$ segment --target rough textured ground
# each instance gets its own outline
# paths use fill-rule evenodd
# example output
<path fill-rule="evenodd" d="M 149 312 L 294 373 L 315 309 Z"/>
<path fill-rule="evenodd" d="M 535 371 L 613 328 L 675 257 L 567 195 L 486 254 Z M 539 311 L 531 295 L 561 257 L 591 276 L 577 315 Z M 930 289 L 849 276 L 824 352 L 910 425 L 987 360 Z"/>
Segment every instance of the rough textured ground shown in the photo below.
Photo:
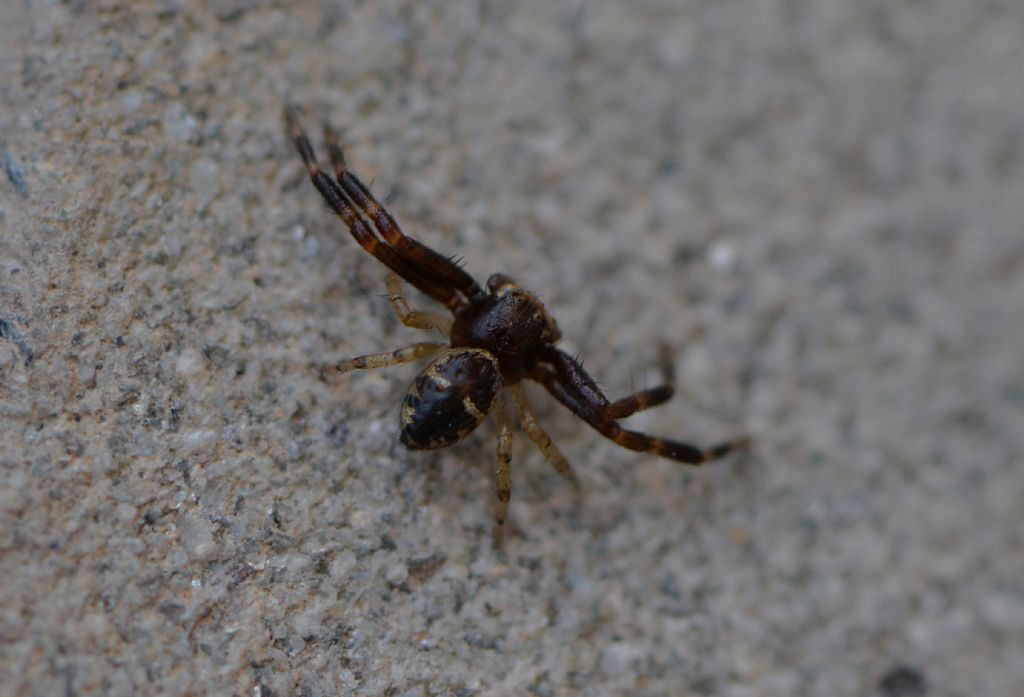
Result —
<path fill-rule="evenodd" d="M 1017 0 L 642 2 L 221 2 L 99 3 L 20 0 L 0 4 L 0 592 L 0 690 L 3 694 L 492 695 L 1020 695 L 1024 689 L 1024 13 Z M 397 408 L 414 367 L 320 381 L 317 363 L 419 340 L 390 316 L 379 267 L 323 207 L 282 133 L 281 108 L 287 100 L 345 127 L 352 161 L 412 232 L 447 253 L 460 253 L 477 276 L 504 269 L 541 294 L 590 368 L 613 395 L 655 383 L 659 343 L 671 346 L 682 394 L 632 424 L 706 443 L 745 430 L 757 438 L 751 454 L 698 472 L 617 449 L 533 390 L 542 420 L 578 468 L 586 493 L 578 500 L 520 435 L 515 453 L 514 534 L 503 554 L 491 550 L 493 428 L 437 454 L 412 454 L 396 444 Z"/>

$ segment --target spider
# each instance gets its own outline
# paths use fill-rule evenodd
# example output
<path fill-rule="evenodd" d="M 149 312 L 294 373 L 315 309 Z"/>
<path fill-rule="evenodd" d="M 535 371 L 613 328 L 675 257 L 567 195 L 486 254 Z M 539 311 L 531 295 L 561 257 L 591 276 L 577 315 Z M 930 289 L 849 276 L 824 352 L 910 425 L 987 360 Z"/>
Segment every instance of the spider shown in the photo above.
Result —
<path fill-rule="evenodd" d="M 403 233 L 396 222 L 348 166 L 337 133 L 328 125 L 323 126 L 325 143 L 335 176 L 323 172 L 293 107 L 285 110 L 286 127 L 316 189 L 348 228 L 355 241 L 389 269 L 387 283 L 391 307 L 403 325 L 422 330 L 437 331 L 448 337 L 448 342 L 422 342 L 392 351 L 358 356 L 336 364 L 337 373 L 393 366 L 431 357 L 435 359 L 415 377 L 400 408 L 400 441 L 412 451 L 444 448 L 463 439 L 493 413 L 498 431 L 495 493 L 498 501 L 494 537 L 500 545 L 511 496 L 511 457 L 512 433 L 503 392 L 510 393 L 522 428 L 558 473 L 578 487 L 572 467 L 535 418 L 521 384 L 524 379 L 539 382 L 553 397 L 605 437 L 630 450 L 654 454 L 691 465 L 703 465 L 748 444 L 744 437 L 705 448 L 625 429 L 617 421 L 669 400 L 674 389 L 667 383 L 610 402 L 578 360 L 556 347 L 562 335 L 556 322 L 538 298 L 501 273 L 491 275 L 483 288 L 456 262 Z M 403 294 L 403 280 L 446 307 L 451 315 L 411 310 Z"/>

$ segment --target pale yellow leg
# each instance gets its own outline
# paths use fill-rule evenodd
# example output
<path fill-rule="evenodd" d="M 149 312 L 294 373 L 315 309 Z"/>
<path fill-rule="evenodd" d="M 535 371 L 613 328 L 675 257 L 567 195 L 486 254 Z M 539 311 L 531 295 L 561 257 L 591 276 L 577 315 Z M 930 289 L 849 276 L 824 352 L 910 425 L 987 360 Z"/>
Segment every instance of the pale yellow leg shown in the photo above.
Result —
<path fill-rule="evenodd" d="M 423 342 L 392 351 L 358 356 L 341 362 L 334 366 L 335 371 L 343 374 L 353 370 L 374 369 L 411 362 L 422 358 L 440 353 L 448 348 L 448 344 L 436 342 Z"/>
<path fill-rule="evenodd" d="M 528 436 L 542 452 L 553 468 L 578 488 L 579 484 L 569 462 L 553 442 L 550 437 L 539 425 L 528 404 L 525 393 L 521 385 L 517 384 L 508 388 L 512 395 L 517 407 L 520 423 Z"/>
<path fill-rule="evenodd" d="M 501 546 L 503 542 L 505 527 L 511 494 L 511 461 L 512 441 L 513 437 L 504 403 L 504 397 L 499 393 L 495 404 L 494 411 L 498 426 L 497 463 L 495 486 L 498 503 L 494 532 L 494 544 L 496 548 Z"/>
<path fill-rule="evenodd" d="M 393 272 L 388 274 L 386 281 L 392 308 L 399 320 L 406 326 L 418 329 L 440 331 L 445 337 L 450 334 L 452 319 L 439 313 L 418 311 L 411 310 L 403 294 L 400 277 Z"/>

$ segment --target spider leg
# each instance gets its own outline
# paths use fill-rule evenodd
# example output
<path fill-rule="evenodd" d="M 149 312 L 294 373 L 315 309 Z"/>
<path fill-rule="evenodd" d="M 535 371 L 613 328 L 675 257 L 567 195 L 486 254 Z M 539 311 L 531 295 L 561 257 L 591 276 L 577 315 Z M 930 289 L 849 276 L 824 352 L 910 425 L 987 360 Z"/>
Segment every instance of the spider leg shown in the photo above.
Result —
<path fill-rule="evenodd" d="M 661 365 L 665 383 L 619 399 L 607 405 L 603 411 L 604 415 L 613 419 L 624 419 L 633 414 L 661 404 L 671 399 L 674 393 L 673 385 L 675 377 L 671 354 L 668 347 L 662 347 Z M 601 390 L 597 390 L 598 395 Z"/>
<path fill-rule="evenodd" d="M 504 403 L 504 398 L 499 394 L 495 403 L 494 412 L 498 424 L 497 465 L 495 479 L 495 488 L 498 504 L 493 535 L 493 541 L 495 548 L 501 547 L 504 537 L 505 527 L 511 494 L 511 454 L 513 437 Z"/>
<path fill-rule="evenodd" d="M 448 348 L 448 344 L 436 342 L 422 342 L 391 351 L 357 356 L 340 362 L 333 367 L 336 372 L 342 374 L 355 370 L 374 369 L 412 362 L 422 358 L 440 353 Z"/>
<path fill-rule="evenodd" d="M 356 175 L 349 170 L 337 132 L 326 123 L 324 129 L 325 142 L 338 184 L 352 203 L 372 221 L 386 242 L 394 248 L 413 266 L 425 276 L 447 287 L 454 287 L 468 299 L 480 293 L 481 289 L 473 278 L 456 263 L 415 239 L 404 234 L 394 219 Z"/>
<path fill-rule="evenodd" d="M 524 390 L 519 383 L 508 387 L 516 404 L 520 422 L 527 435 L 538 447 L 555 470 L 573 484 L 574 487 L 579 488 L 579 482 L 569 462 L 554 443 L 550 437 L 539 425 L 528 403 Z"/>
<path fill-rule="evenodd" d="M 669 458 L 688 464 L 699 465 L 719 458 L 748 444 L 747 438 L 723 442 L 704 449 L 688 443 L 666 439 L 622 428 L 607 412 L 617 403 L 609 403 L 592 379 L 574 359 L 558 349 L 551 349 L 545 353 L 545 358 L 551 362 L 550 366 L 540 365 L 532 377 L 539 382 L 559 401 L 601 434 L 625 448 Z"/>
<path fill-rule="evenodd" d="M 391 305 L 394 312 L 403 325 L 421 330 L 436 330 L 447 336 L 451 333 L 452 319 L 438 313 L 418 311 L 411 310 L 403 294 L 400 277 L 391 271 L 386 280 Z"/>
<path fill-rule="evenodd" d="M 623 419 L 635 413 L 661 404 L 669 400 L 674 392 L 673 386 L 666 384 L 638 392 L 605 405 L 602 411 L 603 415 L 612 419 Z"/>
<path fill-rule="evenodd" d="M 429 276 L 405 258 L 394 248 L 376 236 L 346 197 L 339 185 L 321 170 L 309 140 L 299 123 L 294 111 L 290 107 L 284 111 L 287 128 L 306 167 L 312 182 L 328 204 L 345 223 L 354 239 L 367 251 L 394 272 L 435 300 L 454 310 L 462 306 L 464 302 L 456 290 Z"/>

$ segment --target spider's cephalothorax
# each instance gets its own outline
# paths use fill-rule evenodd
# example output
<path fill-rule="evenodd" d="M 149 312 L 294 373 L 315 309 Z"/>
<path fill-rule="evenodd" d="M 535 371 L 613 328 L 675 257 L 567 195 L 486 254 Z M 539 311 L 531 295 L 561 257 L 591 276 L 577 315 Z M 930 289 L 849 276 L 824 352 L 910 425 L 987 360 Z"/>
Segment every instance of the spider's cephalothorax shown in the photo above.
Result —
<path fill-rule="evenodd" d="M 696 465 L 714 460 L 746 444 L 744 439 L 723 442 L 706 449 L 621 428 L 618 421 L 642 410 L 666 402 L 674 391 L 669 383 L 610 402 L 579 362 L 555 346 L 561 331 L 540 300 L 501 273 L 490 276 L 484 289 L 455 262 L 401 232 L 396 222 L 348 167 L 334 131 L 325 127 L 325 138 L 335 177 L 321 170 L 309 141 L 291 108 L 285 114 L 288 129 L 313 183 L 331 208 L 342 218 L 356 242 L 391 270 L 387 280 L 392 308 L 402 323 L 417 329 L 436 330 L 448 337 L 448 342 L 421 342 L 398 350 L 356 357 L 334 366 L 339 372 L 388 366 L 439 355 L 414 381 L 400 409 L 401 442 L 411 449 L 437 449 L 459 441 L 493 413 L 498 425 L 496 492 L 498 499 L 496 541 L 500 539 L 511 493 L 511 431 L 502 393 L 506 390 L 512 396 L 522 428 L 560 473 L 575 483 L 575 477 L 567 461 L 535 419 L 520 384 L 525 378 L 542 384 L 551 395 L 604 436 L 626 448 Z M 402 293 L 402 279 L 449 309 L 452 317 L 433 312 L 411 311 Z"/>
<path fill-rule="evenodd" d="M 557 324 L 537 297 L 520 287 L 508 277 L 501 274 L 494 274 L 487 280 L 487 293 L 471 299 L 468 305 L 455 316 L 450 335 L 451 345 L 481 348 L 498 358 L 502 377 L 506 383 L 513 384 L 529 376 L 536 366 L 542 349 L 557 342 L 561 337 Z"/>

